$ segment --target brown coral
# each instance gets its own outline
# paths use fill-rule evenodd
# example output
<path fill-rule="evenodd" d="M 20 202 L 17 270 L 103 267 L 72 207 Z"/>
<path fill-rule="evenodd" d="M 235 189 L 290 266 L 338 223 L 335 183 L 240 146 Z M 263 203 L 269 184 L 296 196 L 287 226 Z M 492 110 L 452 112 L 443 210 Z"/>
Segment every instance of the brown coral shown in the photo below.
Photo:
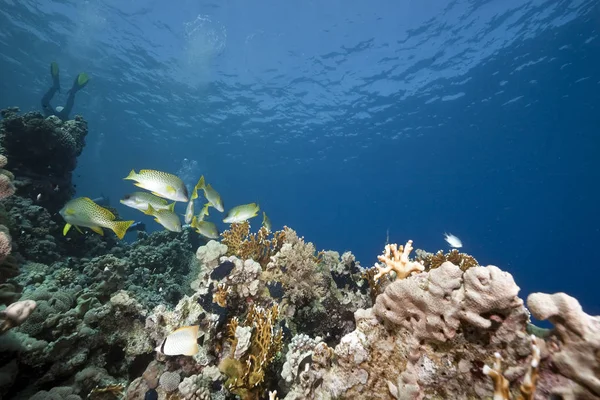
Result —
<path fill-rule="evenodd" d="M 253 305 L 249 309 L 243 327 L 252 329 L 249 347 L 243 351 L 235 351 L 238 344 L 236 333 L 240 325 L 237 318 L 232 319 L 228 325 L 227 330 L 231 346 L 231 354 L 220 362 L 219 368 L 228 378 L 224 385 L 228 390 L 246 400 L 252 400 L 261 398 L 264 388 L 265 374 L 275 357 L 281 349 L 283 336 L 281 329 L 277 328 L 278 316 L 278 305 L 267 310 Z"/>
<path fill-rule="evenodd" d="M 248 220 L 238 224 L 231 224 L 231 228 L 222 233 L 223 238 L 222 243 L 228 246 L 227 255 L 234 255 L 244 260 L 248 259 L 252 259 L 260 264 L 264 269 L 269 262 L 271 256 L 277 253 L 280 249 L 285 239 L 285 231 L 281 231 L 271 232 L 264 226 L 259 229 L 257 233 L 250 233 L 250 226 Z"/>
<path fill-rule="evenodd" d="M 528 370 L 519 389 L 520 393 L 516 400 L 533 400 L 534 398 L 538 375 L 538 370 L 540 359 L 540 348 L 538 347 L 536 337 L 531 335 L 531 344 L 532 356 Z M 498 352 L 494 354 L 495 360 L 492 367 L 485 365 L 483 368 L 483 373 L 491 377 L 494 383 L 494 400 L 508 400 L 512 399 L 509 388 L 509 382 L 502 372 L 501 365 L 502 357 Z"/>
<path fill-rule="evenodd" d="M 285 298 L 296 306 L 303 306 L 315 299 L 320 299 L 327 295 L 331 275 L 317 264 L 318 254 L 313 243 L 304 241 L 303 238 L 298 237 L 294 231 L 289 228 L 285 228 L 285 242 L 277 253 L 272 257 L 263 274 L 264 279 L 268 281 L 279 281 L 285 289 Z"/>
<path fill-rule="evenodd" d="M 465 271 L 469 268 L 480 265 L 473 256 L 464 253 L 460 253 L 457 249 L 453 249 L 447 253 L 444 253 L 441 249 L 436 254 L 421 251 L 417 251 L 417 255 L 416 260 L 422 262 L 426 271 L 437 268 L 447 261 L 459 266 L 462 271 Z"/>

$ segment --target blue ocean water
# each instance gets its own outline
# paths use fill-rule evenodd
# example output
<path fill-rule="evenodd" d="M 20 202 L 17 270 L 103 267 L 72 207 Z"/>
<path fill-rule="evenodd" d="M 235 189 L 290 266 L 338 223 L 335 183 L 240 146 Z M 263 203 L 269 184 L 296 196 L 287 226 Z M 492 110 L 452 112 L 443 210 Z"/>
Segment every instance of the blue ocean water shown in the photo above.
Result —
<path fill-rule="evenodd" d="M 123 217 L 139 219 L 141 214 L 118 204 L 118 199 L 133 189 L 123 179 L 131 169 L 152 168 L 180 174 L 192 186 L 202 173 L 221 194 L 227 207 L 256 200 L 277 228 L 289 225 L 320 249 L 351 250 L 365 267 L 370 267 L 385 244 L 387 232 L 392 243 L 414 239 L 415 247 L 433 251 L 447 247 L 442 234 L 449 231 L 462 239 L 465 250 L 483 264 L 495 264 L 513 274 L 525 297 L 530 291 L 565 292 L 578 298 L 588 313 L 599 314 L 597 250 L 600 238 L 598 153 L 600 149 L 600 9 L 597 1 L 503 0 L 474 1 L 364 2 L 330 1 L 281 2 L 270 0 L 219 2 L 0 0 L 0 107 L 17 106 L 24 111 L 40 110 L 40 98 L 50 84 L 49 62 L 59 62 L 64 91 L 52 104 L 59 105 L 74 77 L 83 70 L 92 77 L 88 86 L 77 94 L 74 112 L 89 121 L 87 144 L 76 171 L 77 195 L 110 197 Z M 160 228 L 147 217 L 141 216 L 150 228 Z"/>

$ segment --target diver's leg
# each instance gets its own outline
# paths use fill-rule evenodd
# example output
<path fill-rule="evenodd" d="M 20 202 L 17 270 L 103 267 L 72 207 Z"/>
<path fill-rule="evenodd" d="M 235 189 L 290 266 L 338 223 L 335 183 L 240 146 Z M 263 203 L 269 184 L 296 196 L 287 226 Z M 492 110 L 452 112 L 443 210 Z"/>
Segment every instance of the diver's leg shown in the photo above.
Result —
<path fill-rule="evenodd" d="M 54 108 L 51 106 L 50 101 L 54 95 L 58 88 L 51 86 L 53 87 L 49 88 L 42 98 L 41 102 L 42 108 L 44 112 L 45 115 L 48 116 L 55 114 Z"/>
<path fill-rule="evenodd" d="M 64 107 L 61 111 L 57 113 L 57 115 L 61 120 L 65 121 L 69 119 L 69 116 L 74 105 L 75 93 L 75 91 L 71 90 L 68 96 L 67 101 Z"/>
<path fill-rule="evenodd" d="M 47 91 L 44 95 L 41 100 L 42 107 L 46 115 L 51 115 L 55 114 L 55 109 L 51 106 L 50 101 L 53 97 L 56 92 L 60 90 L 59 73 L 58 64 L 52 61 L 50 68 L 51 76 L 53 80 L 53 84 Z"/>
<path fill-rule="evenodd" d="M 64 107 L 58 115 L 61 119 L 66 120 L 68 119 L 72 109 L 74 105 L 75 93 L 80 90 L 88 83 L 89 77 L 84 73 L 80 73 L 75 79 L 72 87 L 69 91 L 67 101 Z"/>

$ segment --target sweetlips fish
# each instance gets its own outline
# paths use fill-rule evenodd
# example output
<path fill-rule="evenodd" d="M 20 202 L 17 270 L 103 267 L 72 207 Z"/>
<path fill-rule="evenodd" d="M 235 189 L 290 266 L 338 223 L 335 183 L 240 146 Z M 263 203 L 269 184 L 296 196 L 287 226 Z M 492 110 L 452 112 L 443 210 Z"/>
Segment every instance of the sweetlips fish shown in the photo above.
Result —
<path fill-rule="evenodd" d="M 201 176 L 201 177 L 196 185 L 193 190 L 192 195 L 190 199 L 186 208 L 186 211 L 184 216 L 186 224 L 190 224 L 194 215 L 194 200 L 198 198 L 198 191 L 199 189 L 203 189 L 205 184 L 204 176 Z"/>
<path fill-rule="evenodd" d="M 262 224 L 267 230 L 267 231 L 271 232 L 272 225 L 270 220 L 264 211 L 263 212 L 263 219 Z"/>
<path fill-rule="evenodd" d="M 200 211 L 197 217 L 198 222 L 199 221 L 203 221 L 205 217 L 209 215 L 208 209 L 210 205 L 210 203 L 206 203 Z"/>
<path fill-rule="evenodd" d="M 226 217 L 222 222 L 229 223 L 239 223 L 247 220 L 256 216 L 260 209 L 258 203 L 250 203 L 248 204 L 240 205 L 230 209 Z"/>
<path fill-rule="evenodd" d="M 142 170 L 138 173 L 134 172 L 136 171 L 132 169 L 128 176 L 123 179 L 136 181 L 135 185 L 141 188 L 148 190 L 153 194 L 160 197 L 171 200 L 183 202 L 189 201 L 187 188 L 181 179 L 175 175 L 155 170 Z"/>
<path fill-rule="evenodd" d="M 164 338 L 160 345 L 155 348 L 155 351 L 170 356 L 180 355 L 193 356 L 199 352 L 198 337 L 199 325 L 195 325 L 193 326 L 187 326 L 177 329 Z M 199 339 L 203 341 L 204 335 Z"/>
<path fill-rule="evenodd" d="M 218 211 L 223 213 L 224 209 L 223 203 L 219 194 L 210 184 L 208 184 L 204 186 L 204 193 L 207 200 L 210 204 L 212 206 L 218 210 Z"/>
<path fill-rule="evenodd" d="M 87 197 L 82 197 L 73 199 L 66 203 L 64 207 L 59 212 L 66 222 L 63 232 L 65 236 L 73 225 L 81 232 L 78 227 L 86 227 L 101 235 L 104 235 L 102 228 L 112 229 L 120 240 L 123 238 L 127 230 L 134 222 L 133 220 L 129 221 L 116 221 L 115 215 L 107 209 L 100 206 Z"/>
<path fill-rule="evenodd" d="M 175 203 L 174 202 L 169 204 L 167 200 L 164 199 L 147 192 L 134 192 L 124 196 L 120 201 L 120 203 L 132 208 L 142 211 L 147 211 L 149 204 L 156 210 L 160 210 L 164 209 L 173 211 Z"/>
<path fill-rule="evenodd" d="M 215 224 L 211 222 L 207 221 L 199 221 L 195 215 L 192 220 L 191 226 L 196 230 L 196 232 L 207 238 L 212 239 L 219 239 L 219 233 L 217 228 Z"/>
<path fill-rule="evenodd" d="M 153 216 L 155 221 L 160 224 L 165 228 L 170 231 L 175 232 L 182 232 L 182 227 L 181 222 L 178 215 L 172 211 L 167 209 L 159 210 L 154 209 L 150 204 L 147 210 L 144 211 L 145 214 Z"/>

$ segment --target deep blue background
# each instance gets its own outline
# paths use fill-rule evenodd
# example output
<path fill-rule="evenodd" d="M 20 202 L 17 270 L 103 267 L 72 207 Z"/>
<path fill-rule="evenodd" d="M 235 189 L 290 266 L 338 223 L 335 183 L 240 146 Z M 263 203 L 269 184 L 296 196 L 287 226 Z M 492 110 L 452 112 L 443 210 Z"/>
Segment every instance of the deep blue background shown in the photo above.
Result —
<path fill-rule="evenodd" d="M 48 63 L 58 61 L 65 89 L 80 70 L 88 72 L 93 80 L 77 97 L 76 110 L 89 121 L 88 143 L 77 169 L 78 194 L 95 197 L 102 193 L 116 200 L 134 188 L 122 179 L 131 169 L 150 168 L 180 173 L 184 157 L 198 164 L 186 182 L 193 185 L 201 173 L 221 194 L 227 207 L 257 200 L 277 227 L 290 225 L 319 248 L 353 251 L 364 266 L 371 266 L 381 252 L 389 229 L 391 242 L 413 239 L 416 247 L 432 251 L 446 247 L 442 233 L 451 232 L 463 239 L 465 250 L 484 264 L 495 264 L 513 274 L 524 296 L 533 291 L 564 291 L 579 298 L 588 313 L 599 314 L 597 249 L 600 242 L 600 218 L 598 210 L 600 99 L 600 12 L 596 1 L 455 1 L 445 6 L 431 0 L 402 6 L 392 2 L 306 2 L 296 5 L 273 1 L 211 3 L 183 1 L 177 6 L 149 1 L 143 7 L 132 2 L 14 1 L 0 0 L 0 107 L 17 105 L 24 111 L 39 109 L 39 98 L 49 83 Z M 123 218 L 143 218 L 154 229 L 159 228 L 147 217 L 120 205 Z"/>

